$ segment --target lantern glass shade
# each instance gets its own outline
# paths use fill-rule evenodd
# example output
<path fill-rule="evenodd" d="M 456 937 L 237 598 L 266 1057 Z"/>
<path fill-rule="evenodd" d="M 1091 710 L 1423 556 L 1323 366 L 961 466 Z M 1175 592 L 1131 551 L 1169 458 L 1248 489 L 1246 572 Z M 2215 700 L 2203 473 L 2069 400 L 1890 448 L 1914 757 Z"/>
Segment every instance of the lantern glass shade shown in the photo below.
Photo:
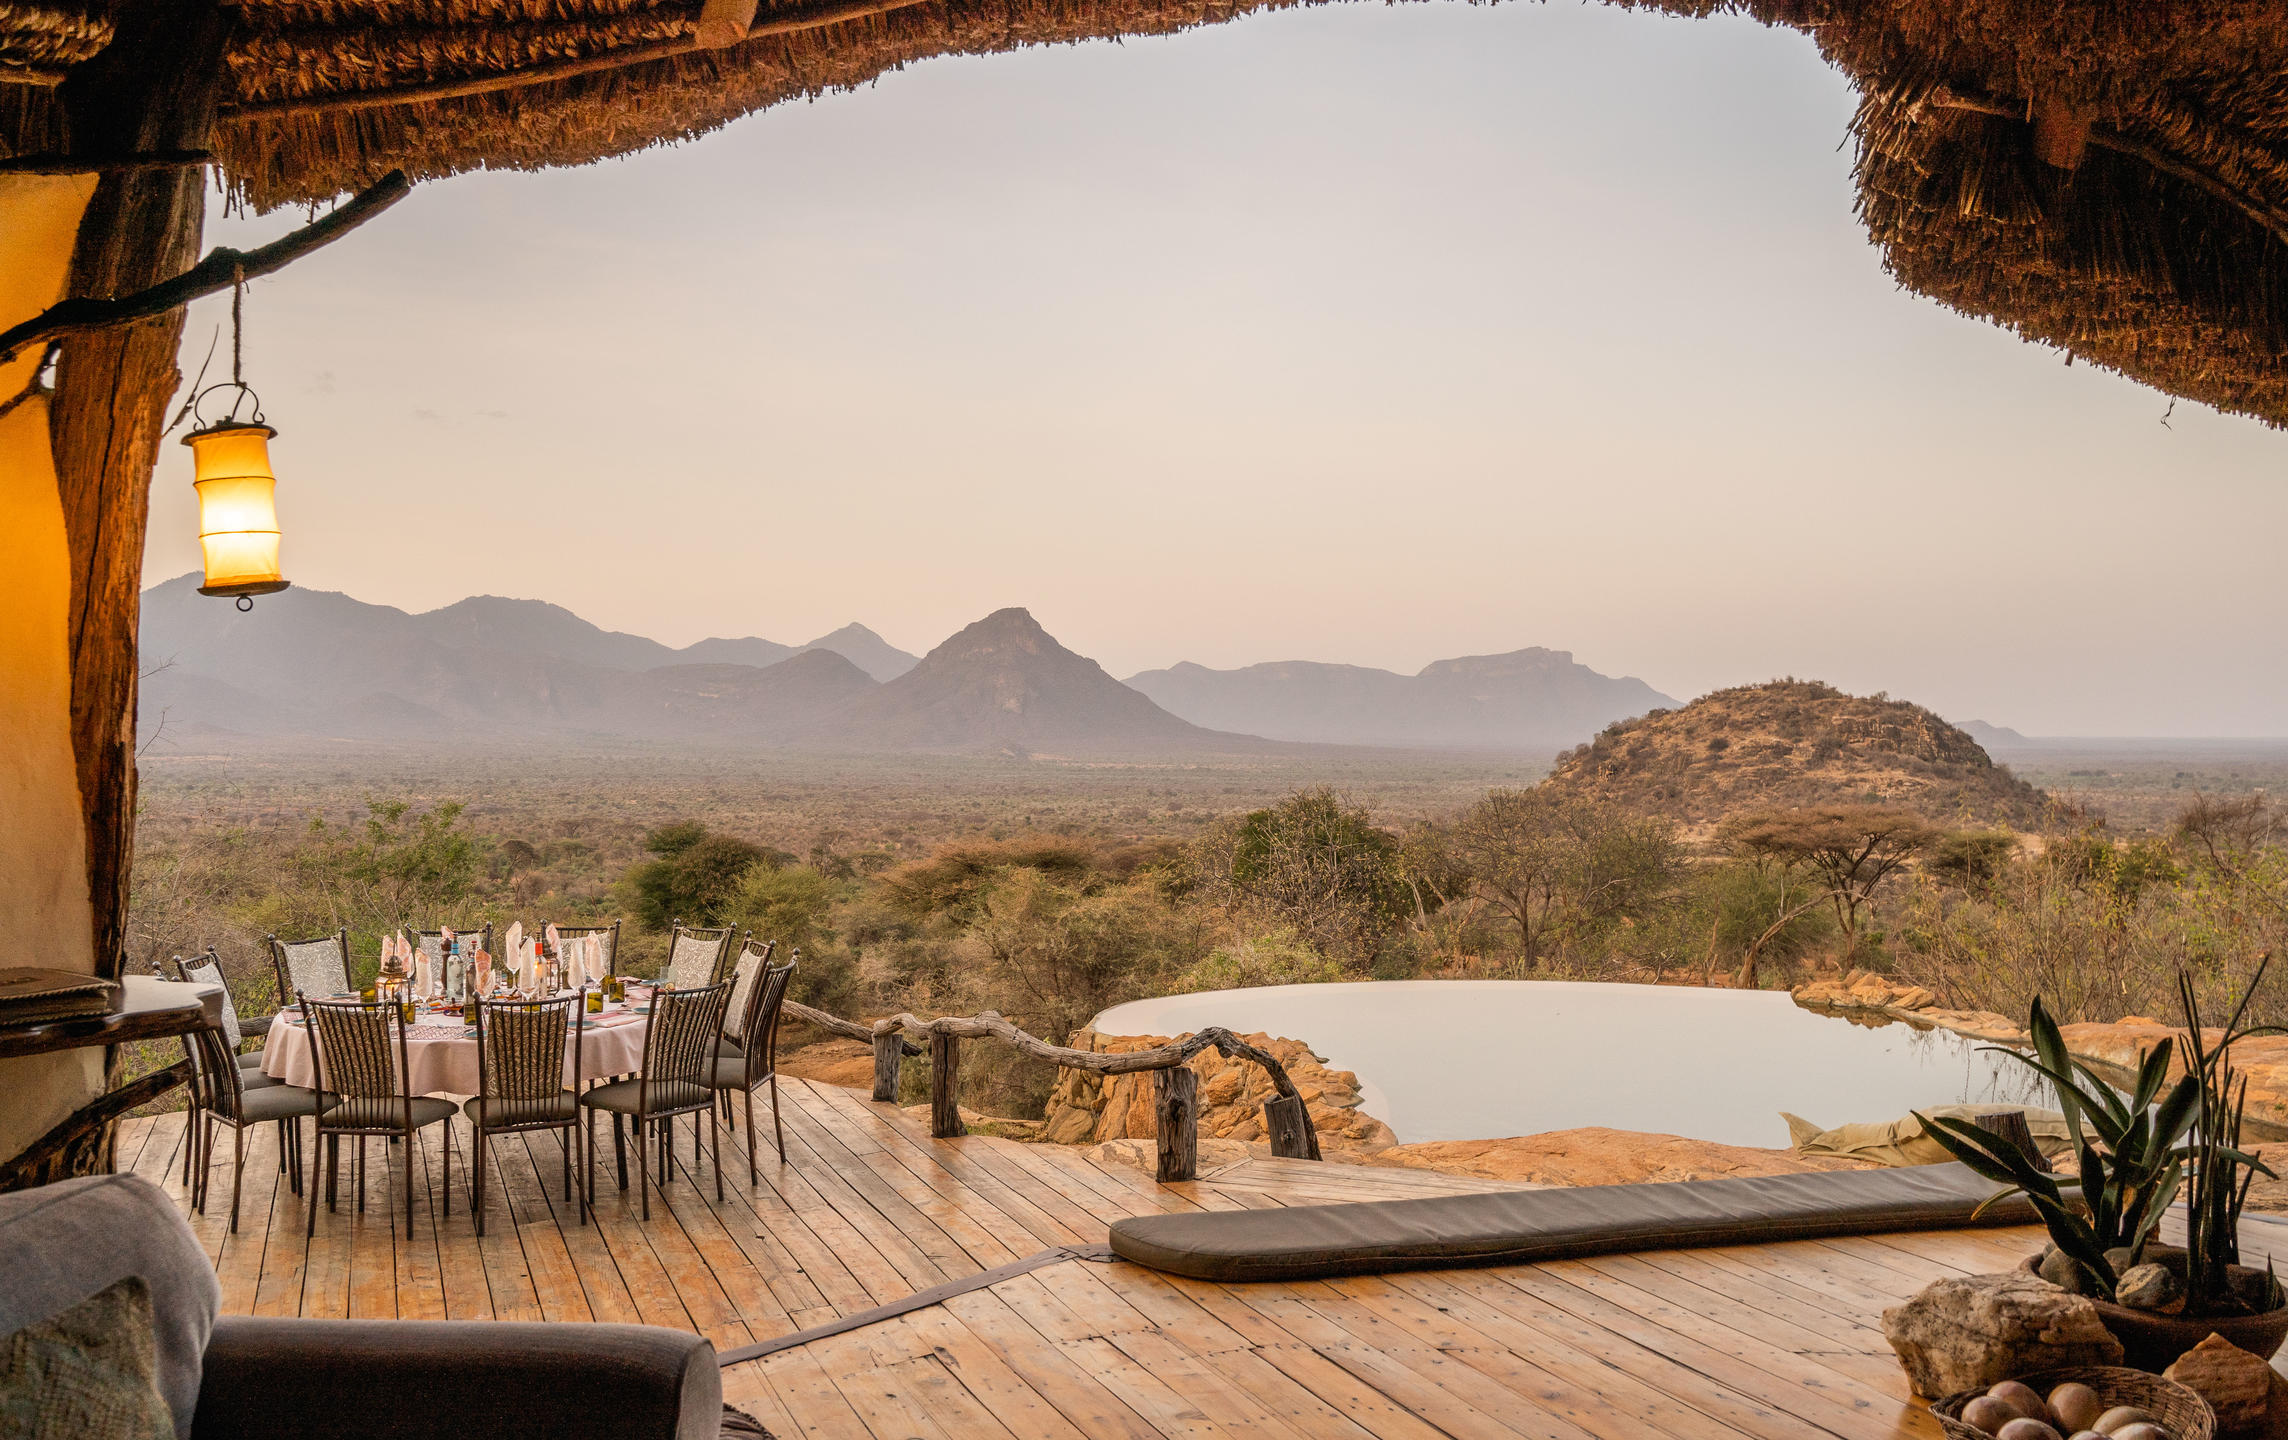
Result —
<path fill-rule="evenodd" d="M 193 450 L 205 579 L 200 593 L 221 596 L 249 596 L 288 589 L 279 566 L 280 535 L 275 508 L 275 483 L 266 443 L 276 432 L 261 424 L 227 424 L 190 434 L 183 442 Z"/>

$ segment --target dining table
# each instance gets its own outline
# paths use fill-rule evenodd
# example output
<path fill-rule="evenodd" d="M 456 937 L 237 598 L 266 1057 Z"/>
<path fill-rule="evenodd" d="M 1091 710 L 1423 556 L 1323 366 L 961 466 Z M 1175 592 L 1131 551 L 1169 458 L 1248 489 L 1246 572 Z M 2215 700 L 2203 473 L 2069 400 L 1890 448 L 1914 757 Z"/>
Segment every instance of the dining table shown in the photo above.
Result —
<path fill-rule="evenodd" d="M 464 1023 L 458 1010 L 431 1011 L 424 1006 L 406 1029 L 406 1094 L 470 1096 L 481 1092 L 477 1029 Z M 568 1035 L 564 1064 L 566 1088 L 577 1089 L 591 1081 L 635 1073 L 641 1068 L 649 1017 L 649 1000 L 607 1003 L 600 1014 L 582 1014 L 578 1050 L 578 1073 L 574 1075 L 574 1047 Z M 283 1009 L 264 1039 L 262 1072 L 289 1085 L 318 1089 L 317 1059 L 308 1028 L 296 1006 Z"/>

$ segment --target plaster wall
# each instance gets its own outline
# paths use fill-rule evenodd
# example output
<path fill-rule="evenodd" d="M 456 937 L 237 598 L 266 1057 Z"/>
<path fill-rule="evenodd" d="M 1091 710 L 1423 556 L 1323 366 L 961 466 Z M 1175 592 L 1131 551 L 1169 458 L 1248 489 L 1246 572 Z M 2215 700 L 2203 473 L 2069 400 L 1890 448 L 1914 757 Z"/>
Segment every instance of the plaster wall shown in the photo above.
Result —
<path fill-rule="evenodd" d="M 91 973 L 95 970 L 83 816 L 71 741 L 67 617 L 70 593 L 68 544 L 51 453 L 47 401 L 35 396 L 0 417 L 0 937 L 6 937 L 0 965 L 27 965 Z M 80 218 L 95 187 L 95 176 L 0 176 L 0 324 L 15 324 L 61 299 Z M 102 1050 L 0 1061 L 0 1159 L 14 1155 L 103 1090 Z M 0 368 L 0 403 L 23 392 L 41 358 L 37 349 Z"/>

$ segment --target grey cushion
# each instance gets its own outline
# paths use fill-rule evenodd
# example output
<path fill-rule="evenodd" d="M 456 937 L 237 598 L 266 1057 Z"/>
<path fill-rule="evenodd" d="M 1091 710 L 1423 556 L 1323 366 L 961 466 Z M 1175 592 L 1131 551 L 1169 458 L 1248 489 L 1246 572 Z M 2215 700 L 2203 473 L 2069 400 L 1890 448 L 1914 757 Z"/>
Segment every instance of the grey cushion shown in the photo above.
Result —
<path fill-rule="evenodd" d="M 1887 1170 L 1835 1172 L 1709 1181 L 1512 1191 L 1325 1206 L 1143 1216 L 1120 1219 L 1111 1228 L 1111 1247 L 1122 1258 L 1166 1272 L 1216 1282 L 1283 1281 L 1464 1265 L 1521 1263 L 1647 1249 L 1768 1242 L 1836 1235 L 2031 1223 L 2037 1216 L 2023 1196 L 2002 1201 L 1973 1216 L 2000 1189 L 1958 1163 Z"/>
<path fill-rule="evenodd" d="M 214 1323 L 220 1295 L 213 1267 L 182 1215 L 155 1185 L 130 1175 L 84 1177 L 0 1196 L 0 1335 L 46 1320 L 133 1275 L 143 1278 L 152 1304 L 159 1386 L 172 1414 L 177 1436 L 189 1436 L 201 1379 L 202 1358 Z"/>
<path fill-rule="evenodd" d="M 714 1104 L 713 1088 L 683 1083 L 654 1083 L 649 1092 L 650 1113 L 700 1108 Z M 628 1079 L 595 1087 L 580 1095 L 580 1103 L 604 1110 L 624 1114 L 636 1114 L 642 1083 L 641 1079 Z"/>
<path fill-rule="evenodd" d="M 577 1096 L 567 1090 L 544 1100 L 503 1100 L 472 1097 L 461 1105 L 462 1113 L 474 1124 L 486 1124 L 495 1128 L 572 1121 L 577 1115 Z"/>
<path fill-rule="evenodd" d="M 246 1089 L 241 1098 L 242 1118 L 246 1124 L 254 1124 L 318 1114 L 323 1105 L 317 1092 L 306 1088 L 273 1082 L 269 1087 Z"/>
<path fill-rule="evenodd" d="M 241 1071 L 260 1072 L 264 1058 L 260 1052 L 239 1053 L 237 1057 L 237 1064 Z"/>
<path fill-rule="evenodd" d="M 510 1440 L 716 1440 L 723 1416 L 719 1373 L 713 1347 L 701 1336 L 662 1328 L 601 1324 L 328 1320 L 225 1317 L 215 1326 L 198 1403 L 196 1440 Z"/>
<path fill-rule="evenodd" d="M 719 1057 L 738 1057 L 744 1054 L 743 1046 L 737 1041 L 729 1038 L 718 1039 L 716 1052 Z"/>
<path fill-rule="evenodd" d="M 331 1130 L 345 1128 L 376 1130 L 401 1129 L 406 1125 L 406 1102 L 402 1097 L 344 1098 L 326 1106 L 322 1116 L 324 1125 Z M 411 1126 L 417 1129 L 450 1118 L 458 1109 L 453 1101 L 441 1097 L 417 1096 L 411 1098 Z"/>

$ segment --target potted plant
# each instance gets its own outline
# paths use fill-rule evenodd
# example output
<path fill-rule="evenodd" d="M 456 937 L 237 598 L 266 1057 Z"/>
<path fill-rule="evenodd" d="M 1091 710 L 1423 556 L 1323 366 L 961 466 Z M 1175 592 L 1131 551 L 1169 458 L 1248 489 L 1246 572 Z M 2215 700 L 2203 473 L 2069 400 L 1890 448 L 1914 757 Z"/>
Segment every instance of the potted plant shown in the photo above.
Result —
<path fill-rule="evenodd" d="M 1977 1173 L 2026 1195 L 2045 1224 L 2053 1246 L 2029 1265 L 2047 1278 L 2090 1298 L 2137 1368 L 2159 1371 L 2212 1332 L 2244 1350 L 2269 1358 L 2288 1337 L 2288 1296 L 2272 1273 L 2240 1266 L 2236 1227 L 2253 1177 L 2274 1173 L 2240 1144 L 2247 1083 L 2233 1068 L 2230 1049 L 2241 1040 L 2288 1030 L 2242 1023 L 2270 960 L 2267 955 L 2212 1046 L 2189 975 L 2177 977 L 2184 1036 L 2164 1040 L 2144 1059 L 2126 1096 L 2068 1053 L 2060 1032 L 2038 997 L 2028 1020 L 2034 1054 L 1997 1046 L 2049 1080 L 2079 1160 L 2079 1185 L 2050 1174 L 2040 1161 L 1966 1120 L 1917 1115 L 1930 1136 Z M 2181 1249 L 2156 1243 L 2159 1221 L 2181 1194 L 2185 1201 L 2186 1243 Z M 2181 1046 L 2184 1073 L 2172 1086 L 2167 1078 Z"/>

